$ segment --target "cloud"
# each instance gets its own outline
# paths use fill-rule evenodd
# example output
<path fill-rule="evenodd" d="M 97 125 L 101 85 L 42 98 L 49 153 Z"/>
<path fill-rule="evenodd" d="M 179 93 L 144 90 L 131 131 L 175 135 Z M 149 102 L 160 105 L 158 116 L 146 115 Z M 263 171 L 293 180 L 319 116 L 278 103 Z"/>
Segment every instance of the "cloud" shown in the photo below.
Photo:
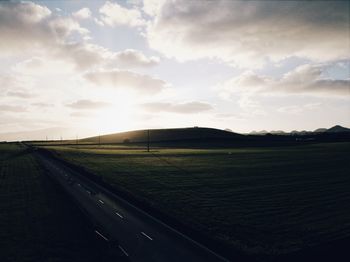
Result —
<path fill-rule="evenodd" d="M 5 105 L 0 105 L 0 112 L 25 112 L 26 110 L 25 108 L 21 106 Z"/>
<path fill-rule="evenodd" d="M 29 98 L 33 96 L 31 93 L 29 93 L 22 91 L 9 91 L 8 93 L 7 91 L 7 96 L 11 96 L 21 98 Z"/>
<path fill-rule="evenodd" d="M 12 68 L 13 71 L 17 73 L 22 75 L 41 76 L 64 74 L 70 73 L 74 69 L 74 65 L 66 61 L 62 60 L 46 59 L 42 57 L 32 57 L 32 58 L 24 60 L 15 64 Z"/>
<path fill-rule="evenodd" d="M 114 70 L 110 71 L 103 71 L 89 72 L 84 75 L 85 79 L 97 86 L 117 88 L 118 89 L 129 89 L 133 90 L 147 94 L 153 94 L 157 93 L 161 91 L 169 85 L 165 81 L 146 75 L 138 74 L 130 71 Z"/>
<path fill-rule="evenodd" d="M 12 75 L 8 74 L 3 74 L 1 75 L 0 76 L 0 89 L 3 93 L 4 90 L 8 90 L 9 88 L 14 87 L 20 86 L 20 84 L 18 80 Z"/>
<path fill-rule="evenodd" d="M 70 104 L 67 104 L 67 106 L 75 109 L 85 109 L 83 110 L 97 109 L 107 107 L 111 104 L 105 102 L 88 100 L 86 99 L 82 99 Z"/>
<path fill-rule="evenodd" d="M 22 56 L 27 53 L 39 53 L 50 54 L 52 50 L 63 47 L 74 33 L 76 39 L 79 36 L 85 36 L 88 34 L 88 30 L 81 27 L 77 22 L 70 18 L 66 18 L 52 15 L 50 10 L 46 7 L 30 2 L 2 2 L 0 5 L 0 33 L 1 37 L 0 46 L 0 55 L 10 55 L 11 57 L 18 54 Z"/>
<path fill-rule="evenodd" d="M 213 1 L 190 1 L 184 0 L 172 1 L 165 1 L 161 6 L 153 4 L 143 5 L 147 12 L 154 17 L 147 27 L 147 37 L 150 47 L 156 49 L 169 57 L 173 57 L 183 61 L 202 58 L 217 58 L 229 64 L 247 68 L 254 68 L 262 66 L 267 60 L 279 61 L 292 56 L 302 57 L 319 62 L 330 61 L 349 58 L 349 46 L 350 42 L 349 31 L 349 2 L 345 1 Z"/>
<path fill-rule="evenodd" d="M 159 10 L 165 2 L 165 0 L 143 0 L 143 8 L 142 8 L 145 13 L 150 16 L 155 16 L 159 11 Z"/>
<path fill-rule="evenodd" d="M 79 117 L 79 118 L 81 117 L 86 118 L 90 118 L 92 116 L 91 113 L 83 112 L 74 112 L 70 114 L 70 116 L 75 117 Z"/>
<path fill-rule="evenodd" d="M 125 68 L 140 67 L 147 67 L 154 66 L 158 64 L 159 64 L 160 60 L 158 57 L 153 56 L 148 58 L 141 52 L 137 50 L 131 49 L 127 49 L 123 51 L 116 53 L 113 57 L 113 59 L 118 66 L 121 67 Z"/>
<path fill-rule="evenodd" d="M 210 104 L 203 102 L 199 102 L 193 101 L 195 102 L 175 103 L 164 103 L 162 102 L 146 103 L 141 106 L 146 110 L 150 112 L 166 112 L 183 114 L 187 114 L 198 113 L 208 111 L 213 109 L 213 108 Z"/>
<path fill-rule="evenodd" d="M 41 108 L 49 107 L 53 107 L 54 105 L 53 104 L 38 102 L 30 104 L 37 107 L 43 107 Z"/>
<path fill-rule="evenodd" d="M 348 95 L 350 94 L 350 79 L 333 79 L 325 77 L 326 65 L 313 65 L 307 64 L 298 67 L 279 78 L 275 78 L 267 76 L 258 75 L 250 71 L 248 71 L 219 85 L 219 88 L 223 94 L 223 96 L 229 96 L 235 93 L 250 93 L 254 92 L 265 93 L 310 94 L 325 94 L 341 96 Z"/>
<path fill-rule="evenodd" d="M 69 17 L 58 16 L 52 14 L 48 8 L 31 2 L 8 2 L 4 3 L 0 3 L 0 33 L 1 37 L 0 46 L 0 56 L 6 56 L 15 57 L 16 55 L 23 57 L 27 55 L 33 57 L 18 65 L 17 71 L 27 74 L 38 74 L 38 72 L 49 73 L 60 73 L 75 70 L 79 72 L 85 71 L 107 66 L 130 67 L 145 67 L 155 65 L 159 63 L 159 58 L 155 57 L 147 57 L 140 51 L 128 49 L 120 52 L 114 52 L 101 46 L 87 42 L 90 37 L 89 30 L 80 26 L 79 22 Z M 35 68 L 41 68 L 37 71 Z"/>
<path fill-rule="evenodd" d="M 101 15 L 101 19 L 97 21 L 101 21 L 105 24 L 113 27 L 120 26 L 128 26 L 133 27 L 142 26 L 146 23 L 142 16 L 141 12 L 137 9 L 130 9 L 123 7 L 117 3 L 114 3 L 107 1 L 100 9 L 99 11 Z"/>
<path fill-rule="evenodd" d="M 308 110 L 314 110 L 320 108 L 321 104 L 319 103 L 309 103 L 311 104 L 299 105 L 294 105 L 281 107 L 277 109 L 278 112 L 283 113 L 295 115 L 300 114 Z"/>
<path fill-rule="evenodd" d="M 73 16 L 74 17 L 81 20 L 90 18 L 91 16 L 91 11 L 90 9 L 85 7 L 86 8 L 83 8 L 77 11 L 72 14 Z"/>
<path fill-rule="evenodd" d="M 10 74 L 0 74 L 0 91 L 7 96 L 12 96 L 16 97 L 25 98 L 32 97 L 33 95 L 32 93 L 28 91 L 28 87 L 29 88 L 33 86 L 33 80 L 28 77 L 22 75 Z"/>
<path fill-rule="evenodd" d="M 30 24 L 37 23 L 50 16 L 52 12 L 48 8 L 31 2 L 27 2 L 19 4 L 16 4 L 12 2 L 2 2 L 0 10 L 1 14 L 0 18 L 2 23 L 6 23 L 3 25 L 9 25 L 11 19 L 12 17 L 15 23 L 19 21 Z"/>

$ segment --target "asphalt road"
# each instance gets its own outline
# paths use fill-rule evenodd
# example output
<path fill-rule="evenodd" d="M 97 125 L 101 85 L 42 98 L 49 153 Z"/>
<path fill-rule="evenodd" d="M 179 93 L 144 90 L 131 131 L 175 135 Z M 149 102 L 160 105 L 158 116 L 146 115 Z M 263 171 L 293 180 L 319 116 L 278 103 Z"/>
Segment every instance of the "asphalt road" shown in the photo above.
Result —
<path fill-rule="evenodd" d="M 120 254 L 130 261 L 151 261 L 172 262 L 179 261 L 183 262 L 188 261 L 229 261 L 224 258 L 179 232 L 146 213 L 79 174 L 58 162 L 41 154 L 37 154 L 40 161 L 49 171 L 49 175 L 59 183 L 78 205 L 90 218 L 96 226 L 95 233 L 104 241 L 108 242 L 110 249 L 114 249 L 117 254 Z"/>

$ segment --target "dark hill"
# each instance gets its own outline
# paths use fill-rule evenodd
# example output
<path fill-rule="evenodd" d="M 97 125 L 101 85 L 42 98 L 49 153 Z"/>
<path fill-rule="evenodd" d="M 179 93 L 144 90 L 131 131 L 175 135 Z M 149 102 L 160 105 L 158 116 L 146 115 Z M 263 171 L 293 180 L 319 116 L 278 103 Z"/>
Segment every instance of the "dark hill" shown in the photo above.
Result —
<path fill-rule="evenodd" d="M 339 125 L 335 125 L 337 126 L 334 126 L 330 128 L 326 131 L 324 132 L 331 133 L 335 133 L 346 132 L 350 132 L 350 129 L 348 128 L 343 127 Z"/>
<path fill-rule="evenodd" d="M 185 128 L 163 129 L 150 129 L 150 140 L 153 142 L 183 141 L 194 140 L 210 141 L 211 140 L 220 140 L 241 139 L 245 137 L 244 135 L 222 130 L 211 128 L 203 128 L 196 127 L 192 128 Z M 135 130 L 137 131 L 132 131 L 112 134 L 100 136 L 101 143 L 130 143 L 147 142 L 147 130 Z M 99 137 L 98 136 L 79 140 L 83 142 L 98 143 L 99 141 Z"/>
<path fill-rule="evenodd" d="M 322 133 L 327 131 L 327 128 L 319 128 L 315 130 L 312 132 L 318 133 Z"/>

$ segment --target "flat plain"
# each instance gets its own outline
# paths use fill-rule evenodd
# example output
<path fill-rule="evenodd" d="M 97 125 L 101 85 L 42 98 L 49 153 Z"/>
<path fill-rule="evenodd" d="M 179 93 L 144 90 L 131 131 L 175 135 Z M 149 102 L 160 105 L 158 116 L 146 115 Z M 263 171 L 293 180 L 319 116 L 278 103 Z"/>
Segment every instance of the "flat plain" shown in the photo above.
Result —
<path fill-rule="evenodd" d="M 280 147 L 266 147 L 256 148 L 252 147 L 225 149 L 171 149 L 155 148 L 148 152 L 141 148 L 111 145 L 51 146 L 45 147 L 54 151 L 61 157 L 94 173 L 113 186 L 121 188 L 181 221 L 187 225 L 213 238 L 227 243 L 250 254 L 261 256 L 275 256 L 337 240 L 350 237 L 350 213 L 349 209 L 350 197 L 350 143 L 343 142 Z"/>

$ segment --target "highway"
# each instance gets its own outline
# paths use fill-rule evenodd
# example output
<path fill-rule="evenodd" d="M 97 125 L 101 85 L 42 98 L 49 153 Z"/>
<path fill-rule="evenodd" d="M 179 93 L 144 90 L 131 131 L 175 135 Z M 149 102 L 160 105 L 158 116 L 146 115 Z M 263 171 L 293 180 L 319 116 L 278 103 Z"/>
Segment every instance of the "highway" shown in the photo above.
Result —
<path fill-rule="evenodd" d="M 95 233 L 104 241 L 108 242 L 111 249 L 115 249 L 115 252 L 130 261 L 174 262 L 179 261 L 183 262 L 188 261 L 229 261 L 207 248 L 172 228 L 100 186 L 92 181 L 81 175 L 55 160 L 39 153 L 35 153 L 41 163 L 48 170 L 48 174 L 67 192 L 82 210 L 93 222 L 95 226 Z"/>

